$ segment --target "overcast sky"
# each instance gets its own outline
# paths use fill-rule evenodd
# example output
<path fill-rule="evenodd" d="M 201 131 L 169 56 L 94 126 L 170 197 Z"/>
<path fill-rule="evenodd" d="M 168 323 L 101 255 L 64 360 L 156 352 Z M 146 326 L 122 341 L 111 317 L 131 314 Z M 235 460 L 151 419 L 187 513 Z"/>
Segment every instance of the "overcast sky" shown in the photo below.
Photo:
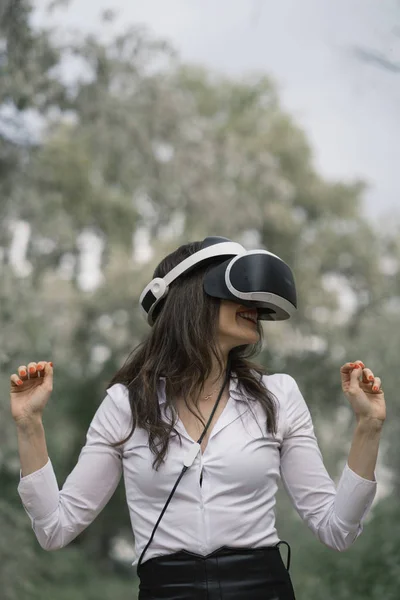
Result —
<path fill-rule="evenodd" d="M 316 165 L 326 177 L 354 178 L 359 177 L 367 180 L 371 187 L 366 199 L 366 206 L 371 216 L 394 211 L 400 215 L 399 173 L 400 153 L 400 70 L 397 74 L 358 62 L 351 50 L 354 46 L 362 46 L 385 54 L 400 65 L 400 0 L 80 0 L 74 0 L 66 13 L 62 12 L 54 21 L 65 27 L 70 26 L 93 30 L 100 30 L 98 14 L 104 9 L 113 8 L 119 14 L 113 27 L 120 29 L 128 23 L 144 23 L 155 33 L 170 40 L 180 53 L 183 60 L 200 63 L 217 70 L 239 77 L 247 71 L 259 71 L 272 75 L 280 88 L 283 103 L 304 127 L 314 150 Z M 50 21 L 43 13 L 48 0 L 34 0 L 36 24 Z"/>

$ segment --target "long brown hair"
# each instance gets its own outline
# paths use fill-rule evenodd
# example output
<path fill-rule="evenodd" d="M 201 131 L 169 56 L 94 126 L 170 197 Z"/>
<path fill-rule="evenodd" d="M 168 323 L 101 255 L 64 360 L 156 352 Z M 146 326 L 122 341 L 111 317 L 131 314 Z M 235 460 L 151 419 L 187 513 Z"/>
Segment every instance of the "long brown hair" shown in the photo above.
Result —
<path fill-rule="evenodd" d="M 108 387 L 118 383 L 124 384 L 128 389 L 132 418 L 132 428 L 128 436 L 116 445 L 124 444 L 132 435 L 136 427 L 144 428 L 149 436 L 149 446 L 155 457 L 153 467 L 158 469 L 165 459 L 171 435 L 179 435 L 175 428 L 176 421 L 166 422 L 162 417 L 158 397 L 160 378 L 166 378 L 166 407 L 173 407 L 171 399 L 178 396 L 184 398 L 189 410 L 202 421 L 201 417 L 192 410 L 196 406 L 205 382 L 211 376 L 213 364 L 217 361 L 222 376 L 225 368 L 218 351 L 217 334 L 220 300 L 209 296 L 204 291 L 202 282 L 208 266 L 197 268 L 174 281 L 159 311 L 154 324 L 146 339 L 133 350 L 122 367 L 111 380 Z M 263 330 L 259 324 L 260 341 L 256 344 L 237 347 L 230 351 L 231 372 L 237 377 L 239 387 L 250 400 L 260 402 L 266 414 L 268 432 L 276 433 L 276 414 L 274 397 L 266 388 L 261 379 L 265 372 L 262 367 L 248 360 L 260 351 Z M 163 277 L 180 262 L 201 249 L 201 242 L 195 242 L 181 246 L 162 261 L 155 270 L 153 277 Z M 188 397 L 192 402 L 192 406 L 187 402 Z"/>

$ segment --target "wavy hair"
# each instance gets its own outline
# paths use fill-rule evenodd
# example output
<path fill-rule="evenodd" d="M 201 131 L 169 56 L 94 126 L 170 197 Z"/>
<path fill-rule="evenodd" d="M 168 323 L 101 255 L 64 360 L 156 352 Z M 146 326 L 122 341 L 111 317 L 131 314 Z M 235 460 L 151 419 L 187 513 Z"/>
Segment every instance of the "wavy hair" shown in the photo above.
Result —
<path fill-rule="evenodd" d="M 203 288 L 203 278 L 210 265 L 193 270 L 181 276 L 171 284 L 168 294 L 157 311 L 154 324 L 146 339 L 133 350 L 122 367 L 114 376 L 107 387 L 120 383 L 128 388 L 132 419 L 132 428 L 127 437 L 114 446 L 122 445 L 130 438 L 136 427 L 143 428 L 149 435 L 149 446 L 154 456 L 153 468 L 158 469 L 165 459 L 171 436 L 180 434 L 175 430 L 176 419 L 169 422 L 162 418 L 158 397 L 160 378 L 165 378 L 166 388 L 166 407 L 173 408 L 173 398 L 178 396 L 183 398 L 190 411 L 204 424 L 203 418 L 192 409 L 198 407 L 198 401 L 205 383 L 212 373 L 213 365 L 217 362 L 220 377 L 226 368 L 220 356 L 217 339 L 220 300 L 207 295 Z M 276 412 L 274 396 L 266 388 L 262 380 L 266 370 L 249 360 L 261 349 L 262 329 L 258 324 L 260 338 L 258 344 L 240 346 L 232 349 L 229 356 L 231 369 L 237 379 L 240 390 L 253 402 L 259 402 L 265 411 L 267 422 L 267 432 L 276 433 Z M 181 246 L 162 260 L 155 270 L 152 277 L 163 277 L 179 263 L 201 249 L 201 242 L 193 242 Z"/>

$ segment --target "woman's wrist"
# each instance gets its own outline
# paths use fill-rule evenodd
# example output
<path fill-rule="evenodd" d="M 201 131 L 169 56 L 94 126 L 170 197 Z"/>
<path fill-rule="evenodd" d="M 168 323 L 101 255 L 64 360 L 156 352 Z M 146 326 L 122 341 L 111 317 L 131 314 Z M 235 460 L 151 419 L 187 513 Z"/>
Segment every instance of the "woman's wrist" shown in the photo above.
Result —
<path fill-rule="evenodd" d="M 17 421 L 17 432 L 22 478 L 44 467 L 48 461 L 48 455 L 44 429 L 41 417 L 38 415 L 31 418 Z"/>
<path fill-rule="evenodd" d="M 42 432 L 43 428 L 42 415 L 38 413 L 37 415 L 33 415 L 29 417 L 20 418 L 15 420 L 16 427 L 18 432 L 27 435 L 31 435 L 40 432 Z"/>
<path fill-rule="evenodd" d="M 360 433 L 373 434 L 371 435 L 377 434 L 379 435 L 382 430 L 385 421 L 371 417 L 363 416 L 357 418 L 356 428 Z"/>

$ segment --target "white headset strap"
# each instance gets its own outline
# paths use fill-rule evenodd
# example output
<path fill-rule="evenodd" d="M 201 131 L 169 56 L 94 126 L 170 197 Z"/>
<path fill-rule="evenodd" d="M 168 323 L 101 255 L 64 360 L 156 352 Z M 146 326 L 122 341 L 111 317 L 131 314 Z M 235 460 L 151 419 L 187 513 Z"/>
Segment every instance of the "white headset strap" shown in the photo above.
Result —
<path fill-rule="evenodd" d="M 226 255 L 229 256 L 229 255 L 233 256 L 242 254 L 246 252 L 243 246 L 235 242 L 222 242 L 217 244 L 212 245 L 197 252 L 185 259 L 169 272 L 163 278 L 168 287 L 171 283 L 187 270 L 191 267 L 210 258 Z"/>
<path fill-rule="evenodd" d="M 235 255 L 246 253 L 245 249 L 239 244 L 234 242 L 222 242 L 203 249 L 186 258 L 169 272 L 168 272 L 164 278 L 154 278 L 145 288 L 140 297 L 140 304 L 149 291 L 151 291 L 156 280 L 159 280 L 160 283 L 164 282 L 166 288 L 177 278 L 190 268 L 201 262 L 210 258 L 226 255 L 237 256 Z"/>
<path fill-rule="evenodd" d="M 220 256 L 236 256 L 246 253 L 245 248 L 236 242 L 229 241 L 215 244 L 202 249 L 185 259 L 170 271 L 166 274 L 164 278 L 154 278 L 144 289 L 140 297 L 140 304 L 148 323 L 152 325 L 152 313 L 159 302 L 168 292 L 169 285 L 181 275 L 194 266 L 208 259 Z M 150 290 L 156 298 L 154 302 L 147 311 L 144 307 L 142 302 Z M 157 293 L 155 288 L 158 288 Z"/>

